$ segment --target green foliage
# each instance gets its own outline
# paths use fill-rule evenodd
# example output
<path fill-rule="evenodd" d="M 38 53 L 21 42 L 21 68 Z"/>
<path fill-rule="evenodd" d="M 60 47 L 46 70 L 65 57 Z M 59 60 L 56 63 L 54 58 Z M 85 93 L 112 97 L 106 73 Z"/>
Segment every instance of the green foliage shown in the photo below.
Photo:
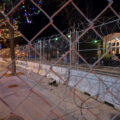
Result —
<path fill-rule="evenodd" d="M 104 57 L 107 59 L 111 59 L 112 58 L 112 54 L 108 54 Z"/>

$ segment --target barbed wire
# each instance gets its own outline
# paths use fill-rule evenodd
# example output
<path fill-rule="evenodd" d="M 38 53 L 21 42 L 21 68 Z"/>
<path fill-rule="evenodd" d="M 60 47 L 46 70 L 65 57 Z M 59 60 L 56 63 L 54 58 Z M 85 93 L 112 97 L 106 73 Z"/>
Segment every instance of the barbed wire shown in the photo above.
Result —
<path fill-rule="evenodd" d="M 80 46 L 83 42 L 87 44 L 92 42 L 86 42 L 88 41 L 84 38 L 88 39 L 95 38 L 95 39 L 100 38 L 100 40 L 106 35 L 105 31 L 109 34 L 114 32 L 119 31 L 120 25 L 119 27 L 119 22 L 120 18 L 114 20 L 110 20 L 114 18 L 115 17 L 111 17 L 109 22 L 103 22 L 95 27 L 94 24 L 89 21 L 90 26 L 79 31 L 78 30 L 78 35 L 74 41 L 72 41 L 72 34 L 74 34 L 74 32 L 72 32 L 70 38 L 66 38 L 66 32 L 68 33 L 67 35 L 69 35 L 70 29 L 65 30 L 65 33 L 58 29 L 53 22 L 51 22 L 50 16 L 41 8 L 39 8 L 33 0 L 31 0 L 32 4 L 33 4 L 37 7 L 45 14 L 48 19 L 50 19 L 50 23 L 37 33 L 30 41 L 23 35 L 21 36 L 28 42 L 28 46 L 19 46 L 23 49 L 19 51 L 21 53 L 31 49 L 40 57 L 42 57 L 40 53 L 36 48 L 32 42 L 36 40 L 37 36 L 43 32 L 41 31 L 45 31 L 48 26 L 51 25 L 61 34 L 50 36 L 50 37 L 39 38 L 43 41 L 44 47 L 47 41 L 49 43 L 48 44 L 46 48 L 48 49 L 48 47 L 53 46 L 56 48 L 61 45 L 63 49 L 65 46 L 65 44 L 68 48 L 66 50 L 62 50 L 64 54 L 64 55 L 59 57 L 57 61 L 55 59 L 54 63 L 50 63 L 50 68 L 46 71 L 44 75 L 43 75 L 36 81 L 32 87 L 23 79 L 19 79 L 30 87 L 29 92 L 15 107 L 14 109 L 10 108 L 10 112 L 14 113 L 29 97 L 32 93 L 39 97 L 42 100 L 51 108 L 47 110 L 49 111 L 43 119 L 47 120 L 50 117 L 51 113 L 55 115 L 58 119 L 64 120 L 64 116 L 65 116 L 70 113 L 68 113 L 61 115 L 60 115 L 56 113 L 56 109 L 64 100 L 68 95 L 67 93 L 66 95 L 66 89 L 68 90 L 73 97 L 72 99 L 76 108 L 79 108 L 78 117 L 75 117 L 75 119 L 80 120 L 81 118 L 85 120 L 87 120 L 92 119 L 87 117 L 88 113 L 89 113 L 96 118 L 94 119 L 100 120 L 104 119 L 104 116 L 101 118 L 98 114 L 94 113 L 94 109 L 97 108 L 96 105 L 99 101 L 99 99 L 103 99 L 106 94 L 110 94 L 111 95 L 113 99 L 113 103 L 115 103 L 115 105 L 117 100 L 117 104 L 118 106 L 119 104 L 119 96 L 116 95 L 114 91 L 116 88 L 112 91 L 111 90 L 114 85 L 117 85 L 118 80 L 119 82 L 119 77 L 113 81 L 111 85 L 105 83 L 107 82 L 103 80 L 103 75 L 102 77 L 97 74 L 95 70 L 95 69 L 101 60 L 103 60 L 106 55 L 114 48 L 120 48 L 118 47 L 112 47 L 118 40 L 114 39 L 112 44 L 111 45 L 111 46 L 105 48 L 101 48 L 103 46 L 102 45 L 98 46 L 101 47 L 97 49 L 92 48 L 90 49 L 84 49 L 84 55 L 86 50 L 92 51 L 97 50 L 107 50 L 99 56 L 99 58 L 90 65 L 86 60 L 86 58 L 80 53 L 81 49 L 75 49 L 74 44 L 79 43 Z M 74 52 L 86 65 L 88 69 L 86 73 L 79 77 L 79 80 L 73 79 L 75 83 L 74 83 L 72 87 L 68 86 L 68 84 L 66 85 L 67 87 L 63 93 L 63 96 L 55 103 L 53 105 L 49 104 L 49 101 L 45 98 L 41 96 L 42 95 L 38 93 L 33 89 L 50 73 L 54 73 L 61 81 L 65 83 L 66 81 L 60 73 L 56 72 L 53 68 L 53 66 L 57 65 L 57 63 L 61 62 L 61 60 L 66 58 L 68 54 L 70 58 L 71 57 L 74 56 L 72 52 Z M 84 99 L 82 99 L 80 95 L 76 93 L 77 89 L 82 81 L 85 81 L 91 72 L 97 79 L 97 84 L 98 86 L 96 92 L 94 96 L 95 97 L 97 97 L 93 102 L 88 104 L 87 102 L 89 102 L 89 101 L 94 98 L 90 96 Z M 88 19 L 80 9 L 76 7 L 73 1 L 71 0 L 70 0 L 64 4 L 60 9 L 53 14 L 52 19 L 69 3 L 73 4 L 75 8 L 79 11 L 80 15 L 81 15 L 87 19 Z M 112 5 L 112 1 L 108 1 L 110 2 L 106 8 L 92 21 L 94 21 L 97 19 L 99 22 L 98 18 L 101 14 L 105 12 L 107 8 L 111 8 L 116 16 L 118 16 L 117 14 L 111 6 Z M 70 63 L 68 68 L 67 69 L 69 73 L 68 74 L 68 81 L 69 83 L 72 76 L 71 74 L 72 68 L 72 64 Z M 55 37 L 59 37 L 57 36 L 61 35 L 62 40 L 58 44 L 59 40 L 55 43 L 58 43 L 57 45 L 55 44 L 52 45 L 52 42 L 56 40 L 51 40 Z M 31 70 L 31 73 L 27 73 L 28 71 L 25 74 L 30 81 L 31 77 L 32 76 L 28 76 L 33 74 L 35 73 Z M 105 88 L 105 92 L 100 93 L 101 83 Z M 0 76 L 1 80 L 4 76 L 9 70 L 7 70 L 4 74 Z M 111 119 L 113 120 L 120 114 L 118 113 Z M 10 21 L 7 23 L 10 25 L 14 28 Z M 109 25 L 111 29 L 111 31 L 107 31 L 110 29 L 106 26 Z M 92 85 L 88 81 L 88 86 L 84 86 L 87 87 Z M 8 14 L 12 13 L 15 9 L 14 8 Z M 21 56 L 17 56 L 14 61 L 15 61 Z M 117 26 L 112 27 L 115 22 Z M 7 66 L 8 68 L 13 62 L 13 61 Z M 27 69 L 27 64 L 26 64 L 25 68 L 25 72 Z M 39 76 L 35 76 L 31 79 L 37 78 Z M 8 16 L 3 13 L 3 15 L 7 18 Z M 95 29 L 100 28 L 100 32 L 98 29 L 98 31 Z M 69 43 L 69 39 L 70 40 L 73 44 Z M 113 56 L 116 56 L 118 61 L 118 58 L 116 54 Z M 76 102 L 81 102 L 80 105 Z M 40 69 L 39 69 L 37 73 L 38 75 Z M 101 30 L 104 28 L 105 26 L 105 30 Z M 1 97 L 1 101 L 4 103 L 2 99 Z M 24 57 L 27 57 L 25 55 L 23 58 L 24 61 Z M 93 32 L 90 31 L 91 28 Z M 91 57 L 92 53 L 91 55 L 87 57 Z M 17 5 L 14 7 L 17 8 Z M 26 59 L 26 63 L 30 60 L 27 61 Z M 118 38 L 119 40 L 119 36 L 117 36 Z M 118 89 L 117 94 L 119 91 Z M 83 24 L 85 23 L 80 23 Z"/>

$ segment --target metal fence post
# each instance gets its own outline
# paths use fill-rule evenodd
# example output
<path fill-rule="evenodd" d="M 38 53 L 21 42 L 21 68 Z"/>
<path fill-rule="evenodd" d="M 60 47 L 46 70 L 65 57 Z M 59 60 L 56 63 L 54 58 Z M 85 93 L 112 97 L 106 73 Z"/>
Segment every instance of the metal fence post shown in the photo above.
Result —
<path fill-rule="evenodd" d="M 79 39 L 78 42 L 76 46 L 76 49 L 79 54 L 79 46 L 80 48 L 79 43 Z M 78 38 L 78 31 L 76 29 L 75 33 L 76 31 L 76 41 Z M 76 58 L 77 60 L 77 64 L 79 64 L 79 58 L 78 54 Z"/>
<path fill-rule="evenodd" d="M 37 46 L 36 48 L 36 42 L 35 45 L 35 62 L 37 58 L 36 54 L 37 48 L 36 50 Z"/>
<path fill-rule="evenodd" d="M 71 52 L 72 48 L 71 50 L 72 46 L 72 42 L 71 38 L 72 34 L 71 36 L 71 30 L 70 32 L 70 56 L 69 54 L 70 58 L 69 57 L 70 61 L 69 59 L 70 65 L 70 69 L 71 67 L 72 62 L 71 64 L 72 60 L 71 61 L 72 58 L 72 50 Z"/>
<path fill-rule="evenodd" d="M 42 61 L 42 41 L 40 39 L 40 64 Z"/>

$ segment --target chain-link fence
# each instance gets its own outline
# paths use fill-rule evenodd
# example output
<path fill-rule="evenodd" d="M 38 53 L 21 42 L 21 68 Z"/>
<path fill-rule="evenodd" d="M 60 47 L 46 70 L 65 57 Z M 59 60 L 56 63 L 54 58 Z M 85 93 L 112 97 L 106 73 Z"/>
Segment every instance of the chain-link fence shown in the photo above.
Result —
<path fill-rule="evenodd" d="M 101 11 L 92 20 L 83 12 L 79 6 L 79 2 L 74 1 L 70 0 L 63 1 L 56 11 L 46 11 L 46 8 L 40 6 L 37 0 L 20 0 L 15 2 L 14 6 L 7 11 L 0 11 L 1 15 L 1 21 L 0 25 L 1 29 L 6 27 L 6 26 L 21 36 L 25 43 L 21 45 L 16 45 L 15 50 L 16 58 L 11 60 L 10 57 L 11 57 L 10 48 L 1 49 L 0 53 L 1 59 L 0 58 L 1 65 L 0 72 L 0 107 L 2 108 L 0 111 L 0 119 L 4 119 L 9 120 L 15 119 L 16 115 L 20 119 L 24 118 L 30 120 L 36 119 L 43 120 L 57 120 L 59 119 L 66 120 L 115 120 L 120 119 L 119 115 L 120 99 L 119 93 L 120 89 L 119 77 L 120 73 L 119 71 L 120 65 L 120 14 L 119 12 L 120 6 L 118 1 L 106 0 L 106 4 L 104 8 L 101 6 Z M 16 27 L 12 19 L 16 16 L 20 14 L 19 7 L 27 2 L 35 7 L 34 9 L 40 10 L 43 18 L 46 18 L 40 21 L 43 26 L 37 28 L 37 24 L 35 24 L 36 29 L 30 31 L 36 33 L 29 40 L 29 36 L 26 37 L 25 31 L 21 29 Z M 77 17 L 79 14 L 81 22 L 67 30 L 67 32 L 60 29 L 60 25 L 57 26 L 54 21 L 59 14 L 70 5 L 76 10 L 77 14 L 71 11 L 71 13 Z M 39 37 L 50 27 L 58 32 L 58 34 L 45 37 Z M 16 62 L 16 75 L 11 77 L 11 65 Z M 12 32 L 10 32 L 9 38 L 13 39 Z M 104 104 L 104 103 L 108 104 L 114 107 L 110 107 Z M 75 20 L 71 18 L 71 21 L 74 22 Z M 51 6 L 50 1 L 48 1 L 50 7 Z M 32 23 L 28 19 L 27 22 Z M 22 23 L 18 26 L 22 27 Z M 22 19 L 25 18 L 23 14 Z M 69 14 L 70 11 L 66 13 Z M 46 21 L 43 23 L 42 21 Z"/>

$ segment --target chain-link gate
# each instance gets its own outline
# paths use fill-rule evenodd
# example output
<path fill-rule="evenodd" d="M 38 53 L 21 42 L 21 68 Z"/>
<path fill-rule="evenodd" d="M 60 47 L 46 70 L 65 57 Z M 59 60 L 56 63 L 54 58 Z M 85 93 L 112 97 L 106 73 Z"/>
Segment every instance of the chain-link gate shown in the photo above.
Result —
<path fill-rule="evenodd" d="M 0 25 L 0 28 L 6 24 L 10 26 L 14 31 L 18 31 L 22 37 L 28 44 L 24 46 L 20 46 L 16 47 L 16 58 L 12 62 L 6 61 L 5 57 L 1 58 L 1 62 L 9 63 L 3 70 L 2 68 L 4 63 L 2 63 L 1 67 L 0 80 L 0 110 L 0 119 L 4 118 L 7 120 L 11 119 L 15 119 L 14 116 L 19 117 L 16 119 L 41 120 L 57 120 L 59 119 L 66 120 L 115 120 L 120 119 L 119 116 L 120 98 L 119 93 L 120 89 L 119 76 L 119 69 L 120 59 L 118 55 L 120 53 L 119 49 L 120 34 L 116 33 L 111 35 L 106 35 L 105 37 L 101 34 L 105 24 L 100 25 L 96 25 L 96 21 L 109 9 L 111 10 L 116 17 L 115 21 L 112 20 L 107 23 L 112 25 L 117 21 L 118 29 L 119 27 L 120 13 L 119 15 L 112 6 L 115 2 L 111 0 L 106 0 L 109 4 L 92 20 L 90 20 L 75 3 L 73 0 L 68 0 L 53 14 L 49 17 L 48 13 L 33 0 L 29 1 L 37 8 L 46 16 L 49 21 L 49 23 L 39 30 L 39 32 L 30 40 L 23 34 L 17 29 L 14 26 L 10 20 L 11 16 L 15 11 L 25 0 L 21 0 L 6 14 L 1 11 L 0 12 L 4 18 Z M 87 22 L 88 26 L 84 30 L 80 30 L 70 31 L 67 34 L 63 32 L 56 26 L 54 22 L 54 18 L 65 8 L 70 4 L 71 4 Z M 46 40 L 40 40 L 39 43 L 34 42 L 38 37 L 40 35 L 51 25 L 59 34 L 59 41 L 56 36 L 53 41 L 51 36 Z M 13 62 L 15 62 L 17 66 L 17 71 L 16 76 L 12 77 L 9 73 Z M 113 108 L 106 106 L 103 102 L 114 106 L 117 110 Z M 95 44 L 90 49 L 89 43 Z M 50 84 L 50 79 L 57 80 Z M 109 67 L 111 61 L 115 64 Z M 93 34 L 94 41 L 90 41 Z M 55 84 L 55 89 L 50 85 Z M 105 66 L 109 66 L 106 70 Z M 99 41 L 95 40 L 99 39 Z M 48 96 L 44 95 L 47 94 Z M 57 97 L 53 96 L 56 95 Z"/>

